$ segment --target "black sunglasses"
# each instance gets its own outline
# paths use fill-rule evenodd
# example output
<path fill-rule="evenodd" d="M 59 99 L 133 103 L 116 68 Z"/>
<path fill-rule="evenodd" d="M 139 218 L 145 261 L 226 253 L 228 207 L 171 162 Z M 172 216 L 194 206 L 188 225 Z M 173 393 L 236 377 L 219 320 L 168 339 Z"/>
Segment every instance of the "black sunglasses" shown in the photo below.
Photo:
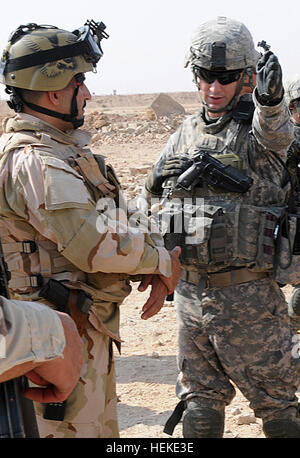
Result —
<path fill-rule="evenodd" d="M 197 77 L 204 80 L 206 82 L 210 84 L 212 84 L 216 79 L 222 85 L 226 85 L 234 82 L 239 80 L 240 77 L 243 70 L 241 69 L 236 70 L 220 71 L 213 71 L 209 70 L 199 67 L 194 67 L 194 71 L 196 76 Z"/>

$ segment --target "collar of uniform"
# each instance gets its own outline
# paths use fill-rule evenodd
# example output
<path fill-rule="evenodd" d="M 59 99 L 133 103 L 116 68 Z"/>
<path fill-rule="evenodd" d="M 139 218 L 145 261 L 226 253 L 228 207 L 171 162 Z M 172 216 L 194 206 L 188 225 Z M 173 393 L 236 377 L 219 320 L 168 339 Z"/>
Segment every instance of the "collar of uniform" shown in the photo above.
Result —
<path fill-rule="evenodd" d="M 223 116 L 218 118 L 217 117 L 215 122 L 207 123 L 206 109 L 203 105 L 200 115 L 202 119 L 203 123 L 203 130 L 207 133 L 211 134 L 215 134 L 223 130 L 225 126 L 232 118 L 232 112 L 227 113 Z"/>
<path fill-rule="evenodd" d="M 50 124 L 34 116 L 27 114 L 23 113 L 19 113 L 11 118 L 6 118 L 3 123 L 4 131 L 8 133 L 12 132 L 27 131 L 32 131 L 38 134 L 41 133 L 49 135 L 52 139 L 61 143 L 68 144 L 72 144 L 75 146 L 81 147 L 85 146 L 89 144 L 92 135 L 85 131 L 81 130 L 71 130 L 67 132 L 64 132 L 56 128 Z"/>

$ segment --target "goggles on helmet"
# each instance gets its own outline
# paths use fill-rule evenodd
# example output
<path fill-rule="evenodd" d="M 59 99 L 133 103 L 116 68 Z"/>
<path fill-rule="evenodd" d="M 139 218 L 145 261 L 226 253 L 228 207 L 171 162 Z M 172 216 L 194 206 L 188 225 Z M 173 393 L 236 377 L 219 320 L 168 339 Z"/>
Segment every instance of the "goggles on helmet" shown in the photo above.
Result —
<path fill-rule="evenodd" d="M 87 21 L 84 25 L 72 32 L 78 38 L 75 42 L 67 45 L 46 50 L 42 50 L 31 54 L 11 59 L 4 52 L 0 68 L 0 74 L 11 72 L 55 61 L 80 55 L 84 57 L 87 62 L 91 63 L 95 68 L 103 53 L 99 42 L 104 38 L 110 37 L 105 31 L 106 26 L 103 22 Z M 17 30 L 10 35 L 10 44 L 12 44 L 24 34 L 37 29 L 50 29 L 48 28 L 58 29 L 55 26 L 31 24 L 24 25 L 19 26 Z"/>
<path fill-rule="evenodd" d="M 194 66 L 193 70 L 196 77 L 202 79 L 209 84 L 212 84 L 216 79 L 222 85 L 227 85 L 234 82 L 239 80 L 243 69 L 233 70 L 216 71 L 208 70 L 202 67 Z"/>

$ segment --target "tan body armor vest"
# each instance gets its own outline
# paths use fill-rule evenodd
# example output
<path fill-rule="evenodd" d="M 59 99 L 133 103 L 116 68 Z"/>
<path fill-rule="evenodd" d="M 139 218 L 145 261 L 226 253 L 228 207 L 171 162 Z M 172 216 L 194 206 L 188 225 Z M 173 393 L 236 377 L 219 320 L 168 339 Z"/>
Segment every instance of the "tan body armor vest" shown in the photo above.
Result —
<path fill-rule="evenodd" d="M 86 273 L 80 270 L 60 254 L 57 245 L 37 232 L 32 225 L 21 219 L 22 232 L 16 235 L 13 230 L 13 221 L 20 218 L 2 205 L 1 207 L 0 232 L 5 258 L 11 273 L 11 278 L 9 286 L 13 298 L 27 300 L 40 300 L 38 294 L 42 285 L 50 278 L 61 281 L 71 289 L 81 289 L 91 296 L 96 306 L 100 304 L 98 316 L 104 317 L 105 327 L 112 330 L 112 338 L 118 333 L 118 298 L 119 294 L 121 301 L 121 284 L 116 293 L 108 294 L 108 287 L 129 277 L 125 274 Z M 29 154 L 32 149 L 37 150 L 42 162 L 54 166 L 57 159 L 64 160 L 67 171 L 73 170 L 74 175 L 82 178 L 94 202 L 103 197 L 121 198 L 119 182 L 112 168 L 106 165 L 103 156 L 95 155 L 87 148 L 80 148 L 72 145 L 54 141 L 49 135 L 29 131 L 11 134 L 4 134 L 2 138 L 2 156 L 0 162 L 1 170 L 12 152 L 23 147 Z M 103 303 L 114 304 L 115 311 L 103 308 Z M 124 298 L 130 291 L 130 286 L 126 280 Z"/>

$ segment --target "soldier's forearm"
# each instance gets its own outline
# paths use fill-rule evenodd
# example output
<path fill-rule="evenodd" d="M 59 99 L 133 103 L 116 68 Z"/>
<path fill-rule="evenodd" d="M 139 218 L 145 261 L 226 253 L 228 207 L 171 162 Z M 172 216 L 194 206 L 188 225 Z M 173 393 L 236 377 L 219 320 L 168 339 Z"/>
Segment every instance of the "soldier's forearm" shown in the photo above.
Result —
<path fill-rule="evenodd" d="M 254 93 L 253 97 L 256 108 L 254 114 L 252 127 L 255 138 L 266 148 L 277 152 L 288 149 L 294 139 L 294 126 L 290 119 L 288 108 L 284 100 L 283 100 L 277 105 L 269 107 L 260 105 Z"/>
<path fill-rule="evenodd" d="M 0 383 L 13 379 L 26 374 L 28 372 L 34 369 L 38 365 L 32 361 L 27 362 L 23 363 L 17 365 L 6 371 L 1 374 L 0 375 Z"/>

